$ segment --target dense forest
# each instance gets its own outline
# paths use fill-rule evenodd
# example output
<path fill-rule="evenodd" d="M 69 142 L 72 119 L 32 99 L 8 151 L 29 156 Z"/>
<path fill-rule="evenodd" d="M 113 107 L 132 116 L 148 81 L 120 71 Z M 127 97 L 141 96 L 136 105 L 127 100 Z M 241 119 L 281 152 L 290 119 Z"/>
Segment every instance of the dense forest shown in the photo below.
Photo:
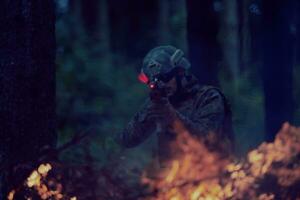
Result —
<path fill-rule="evenodd" d="M 0 4 L 0 140 L 0 199 L 19 199 L 39 199 L 39 192 L 33 196 L 31 190 L 20 188 L 33 169 L 40 167 L 51 170 L 41 163 L 52 163 L 51 169 L 57 170 L 50 175 L 55 183 L 55 199 L 62 199 L 62 193 L 70 195 L 64 199 L 108 199 L 124 199 L 125 193 L 131 193 L 131 199 L 137 199 L 141 186 L 139 181 L 144 171 L 155 158 L 157 149 L 156 142 L 157 138 L 153 135 L 144 143 L 133 149 L 122 149 L 114 140 L 143 102 L 148 95 L 148 88 L 137 80 L 143 58 L 150 49 L 160 45 L 172 45 L 183 50 L 191 63 L 191 71 L 198 79 L 201 84 L 219 87 L 229 100 L 233 115 L 233 125 L 236 141 L 236 157 L 245 157 L 249 151 L 259 147 L 263 141 L 273 142 L 278 131 L 286 133 L 288 129 L 280 129 L 285 121 L 299 127 L 300 120 L 300 2 L 296 0 L 281 1 L 277 0 L 160 0 L 145 1 L 133 0 L 39 0 L 13 1 L 3 0 Z M 98 192 L 103 185 L 111 187 L 111 191 Z M 289 132 L 298 132 L 292 128 Z M 40 199 L 51 199 L 47 196 Z M 44 177 L 43 172 L 37 171 Z"/>
<path fill-rule="evenodd" d="M 272 140 L 283 122 L 288 121 L 295 124 L 299 124 L 299 104 L 296 100 L 299 96 L 299 85 L 297 75 L 299 75 L 299 33 L 299 6 L 297 1 L 290 1 L 285 3 L 273 1 L 187 1 L 123 1 L 103 1 L 92 0 L 83 2 L 77 1 L 71 1 L 66 5 L 63 1 L 58 4 L 58 13 L 56 30 L 57 42 L 57 76 L 58 130 L 64 133 L 62 139 L 67 139 L 68 134 L 73 134 L 89 126 L 98 127 L 103 136 L 109 136 L 119 131 L 138 108 L 147 94 L 147 89 L 137 81 L 137 75 L 142 64 L 142 59 L 149 50 L 158 45 L 171 44 L 184 50 L 189 56 L 192 66 L 192 71 L 198 78 L 201 83 L 215 85 L 221 87 L 230 100 L 234 115 L 234 125 L 239 149 L 244 152 L 260 143 L 263 139 Z"/>

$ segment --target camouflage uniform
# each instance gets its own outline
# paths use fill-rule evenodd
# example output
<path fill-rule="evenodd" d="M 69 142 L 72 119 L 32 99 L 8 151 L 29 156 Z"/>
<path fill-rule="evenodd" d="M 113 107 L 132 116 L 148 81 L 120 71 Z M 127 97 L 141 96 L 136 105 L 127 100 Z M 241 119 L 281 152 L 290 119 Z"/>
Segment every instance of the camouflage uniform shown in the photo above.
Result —
<path fill-rule="evenodd" d="M 192 134 L 200 138 L 206 142 L 208 148 L 212 150 L 219 150 L 223 152 L 231 152 L 233 144 L 233 135 L 231 125 L 231 113 L 227 102 L 223 94 L 217 88 L 209 86 L 200 86 L 196 78 L 191 75 L 187 75 L 185 83 L 181 87 L 180 92 L 169 97 L 162 103 L 154 104 L 149 97 L 141 108 L 133 117 L 123 131 L 119 136 L 118 140 L 121 145 L 125 147 L 133 147 L 141 143 L 152 134 L 156 133 L 158 137 L 158 151 L 160 159 L 169 158 L 175 153 L 170 145 L 176 138 L 176 134 L 179 134 L 175 127 L 175 123 L 179 124 Z M 160 110 L 163 114 L 163 118 L 155 121 L 148 118 L 150 112 L 153 107 Z"/>
<path fill-rule="evenodd" d="M 195 82 L 190 82 L 187 86 L 183 88 L 185 92 L 179 97 L 173 99 L 169 99 L 170 103 L 158 105 L 165 113 L 165 118 L 161 120 L 164 125 L 159 131 L 154 121 L 147 120 L 148 109 L 152 103 L 148 98 L 142 107 L 134 116 L 128 124 L 120 136 L 120 143 L 125 147 L 133 147 L 141 143 L 150 135 L 155 132 L 158 134 L 158 140 L 159 156 L 162 158 L 169 158 L 172 154 L 172 150 L 169 146 L 169 143 L 176 138 L 176 134 L 173 125 L 176 120 L 180 120 L 189 132 L 205 140 L 209 133 L 214 133 L 218 141 L 211 141 L 213 142 L 207 145 L 211 148 L 218 148 L 221 146 L 213 146 L 220 141 L 225 144 L 226 148 L 230 151 L 231 145 L 233 138 L 231 127 L 231 114 L 228 105 L 224 96 L 217 88 L 206 86 L 200 86 Z"/>

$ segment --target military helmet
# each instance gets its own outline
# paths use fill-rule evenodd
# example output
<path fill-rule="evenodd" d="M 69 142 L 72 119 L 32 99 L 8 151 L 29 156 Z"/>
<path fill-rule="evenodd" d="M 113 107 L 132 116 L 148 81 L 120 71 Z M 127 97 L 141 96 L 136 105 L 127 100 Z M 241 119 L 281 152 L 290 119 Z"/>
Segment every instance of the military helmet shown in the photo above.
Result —
<path fill-rule="evenodd" d="M 168 45 L 169 46 L 159 46 L 154 48 L 148 52 L 143 61 L 143 65 L 141 71 L 140 77 L 144 77 L 144 79 L 151 79 L 154 77 L 160 77 L 163 79 L 167 79 L 174 75 L 174 69 L 176 69 L 180 68 L 186 70 L 190 68 L 190 64 L 188 60 L 182 55 L 184 55 L 183 51 L 172 46 Z"/>

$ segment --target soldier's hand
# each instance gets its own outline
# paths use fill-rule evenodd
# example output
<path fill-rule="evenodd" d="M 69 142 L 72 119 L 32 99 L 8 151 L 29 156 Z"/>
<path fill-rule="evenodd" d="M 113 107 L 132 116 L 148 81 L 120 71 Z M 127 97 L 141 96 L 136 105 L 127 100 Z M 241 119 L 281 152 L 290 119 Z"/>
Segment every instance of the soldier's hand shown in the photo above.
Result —
<path fill-rule="evenodd" d="M 150 90 L 150 98 L 153 103 L 160 104 L 164 104 L 168 102 L 167 95 L 166 87 L 165 83 L 161 82 L 163 81 L 158 81 L 156 85 Z"/>
<path fill-rule="evenodd" d="M 163 98 L 159 103 L 153 102 L 151 103 L 147 109 L 147 120 L 153 121 L 156 122 L 164 122 L 167 117 L 168 117 L 170 112 L 171 112 L 172 108 L 172 106 L 169 102 L 167 98 Z"/>
<path fill-rule="evenodd" d="M 163 111 L 157 107 L 156 106 L 152 106 L 154 107 L 149 108 L 147 112 L 147 120 L 155 122 L 159 122 L 163 120 L 164 119 L 164 115 L 165 115 Z"/>

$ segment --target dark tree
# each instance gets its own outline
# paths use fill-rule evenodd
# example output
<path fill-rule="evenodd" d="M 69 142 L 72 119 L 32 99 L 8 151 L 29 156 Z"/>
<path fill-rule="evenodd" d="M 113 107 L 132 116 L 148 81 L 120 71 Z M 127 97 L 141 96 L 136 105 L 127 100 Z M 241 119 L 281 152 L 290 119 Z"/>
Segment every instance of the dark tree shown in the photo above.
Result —
<path fill-rule="evenodd" d="M 157 31 L 159 24 L 158 19 L 159 15 L 158 2 L 157 0 L 148 1 L 134 0 L 125 1 L 113 0 L 108 1 L 109 11 L 109 16 L 111 28 L 111 43 L 112 49 L 114 53 L 120 53 L 124 58 L 127 57 L 133 59 L 129 61 L 143 58 L 150 48 L 154 48 L 157 44 L 157 39 L 160 34 Z M 139 68 L 141 66 L 136 66 Z"/>
<path fill-rule="evenodd" d="M 3 196 L 10 188 L 21 183 L 31 170 L 30 167 L 41 155 L 46 146 L 52 147 L 56 144 L 55 120 L 55 26 L 54 1 L 50 0 L 2 0 L 0 4 L 0 109 L 0 152 L 1 180 L 0 184 L 1 188 L 0 199 L 5 199 Z"/>
<path fill-rule="evenodd" d="M 262 6 L 262 25 L 264 29 L 263 42 L 263 83 L 265 98 L 265 113 L 266 135 L 266 140 L 269 141 L 273 140 L 282 123 L 286 121 L 292 121 L 294 103 L 293 105 L 293 63 L 294 41 L 294 37 L 291 30 L 293 3 L 297 1 L 290 0 L 286 1 L 276 0 L 264 0 Z"/>
<path fill-rule="evenodd" d="M 89 33 L 93 34 L 96 30 L 97 26 L 98 15 L 99 9 L 99 0 L 81 0 L 81 12 L 84 24 Z"/>
<path fill-rule="evenodd" d="M 218 57 L 220 53 L 220 46 L 217 40 L 217 35 L 219 31 L 219 24 L 217 12 L 214 8 L 213 0 L 205 0 L 201 1 L 197 0 L 186 0 L 187 6 L 187 34 L 189 50 L 189 56 L 192 66 L 192 70 L 202 84 L 207 84 L 218 85 L 218 74 L 217 63 Z"/>
<path fill-rule="evenodd" d="M 300 1 L 296 1 L 295 3 L 294 12 L 294 24 L 296 40 L 296 54 L 295 61 L 297 66 L 300 66 Z"/>
<path fill-rule="evenodd" d="M 225 0 L 223 3 L 224 7 L 220 21 L 222 22 L 220 34 L 220 41 L 222 45 L 223 64 L 222 66 L 228 69 L 231 78 L 233 83 L 234 90 L 236 91 L 238 85 L 237 82 L 239 78 L 240 72 L 240 46 L 241 40 L 240 42 L 239 25 L 240 21 L 238 13 L 238 0 Z"/>

